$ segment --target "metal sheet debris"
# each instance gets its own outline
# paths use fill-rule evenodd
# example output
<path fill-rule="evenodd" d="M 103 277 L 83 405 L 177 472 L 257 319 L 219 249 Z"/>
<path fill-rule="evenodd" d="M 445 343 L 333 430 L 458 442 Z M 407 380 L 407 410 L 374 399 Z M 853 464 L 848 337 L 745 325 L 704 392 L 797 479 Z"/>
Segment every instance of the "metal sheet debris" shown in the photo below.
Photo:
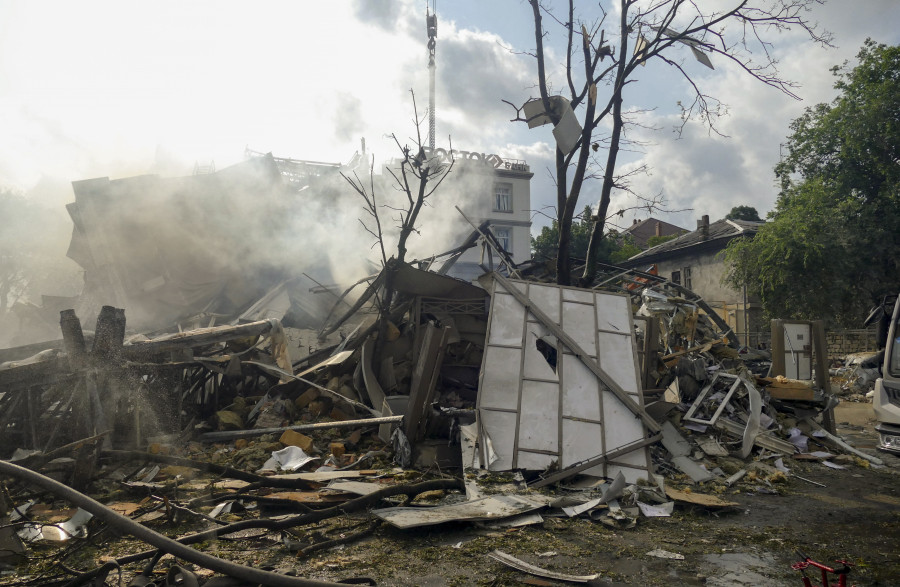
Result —
<path fill-rule="evenodd" d="M 64 542 L 76 537 L 87 537 L 87 522 L 93 517 L 91 513 L 79 507 L 75 514 L 68 520 L 58 524 L 44 524 L 28 522 L 17 533 L 20 538 L 27 542 L 35 542 L 41 540 L 45 540 L 53 542 Z"/>
<path fill-rule="evenodd" d="M 539 495 L 494 495 L 462 503 L 428 508 L 416 507 L 395 507 L 372 510 L 374 515 L 401 529 L 433 525 L 456 521 L 480 521 L 500 519 L 515 516 L 545 507 L 552 500 L 548 497 Z"/>
<path fill-rule="evenodd" d="M 302 449 L 296 446 L 288 446 L 278 451 L 273 451 L 271 457 L 263 466 L 260 470 L 267 471 L 272 471 L 281 470 L 294 471 L 319 458 L 307 455 Z"/>
<path fill-rule="evenodd" d="M 532 565 L 499 550 L 495 550 L 487 555 L 508 566 L 532 575 L 560 581 L 579 583 L 587 583 L 601 577 L 601 574 L 585 575 L 573 575 L 551 571 Z"/>
<path fill-rule="evenodd" d="M 674 501 L 667 502 L 658 505 L 648 504 L 638 501 L 637 504 L 642 514 L 647 517 L 670 517 L 674 509 Z"/>
<path fill-rule="evenodd" d="M 516 528 L 540 524 L 544 523 L 544 518 L 538 513 L 532 512 L 486 523 L 482 522 L 485 527 L 493 529 Z"/>
<path fill-rule="evenodd" d="M 325 488 L 328 489 L 337 491 L 353 493 L 359 495 L 367 495 L 383 488 L 385 485 L 376 483 L 355 481 L 340 481 L 336 480 L 329 483 Z"/>

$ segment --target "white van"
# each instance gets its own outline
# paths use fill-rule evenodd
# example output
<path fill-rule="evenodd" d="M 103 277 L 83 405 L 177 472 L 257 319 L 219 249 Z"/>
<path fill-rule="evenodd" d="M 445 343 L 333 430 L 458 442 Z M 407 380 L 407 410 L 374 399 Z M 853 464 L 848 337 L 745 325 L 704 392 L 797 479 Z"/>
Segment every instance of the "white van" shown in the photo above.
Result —
<path fill-rule="evenodd" d="M 900 454 L 900 296 L 887 296 L 881 306 L 882 316 L 881 324 L 885 324 L 890 315 L 889 327 L 885 342 L 885 350 L 881 376 L 876 382 L 873 406 L 877 422 L 876 429 L 879 435 L 879 449 Z M 883 325 L 878 331 L 883 332 Z"/>

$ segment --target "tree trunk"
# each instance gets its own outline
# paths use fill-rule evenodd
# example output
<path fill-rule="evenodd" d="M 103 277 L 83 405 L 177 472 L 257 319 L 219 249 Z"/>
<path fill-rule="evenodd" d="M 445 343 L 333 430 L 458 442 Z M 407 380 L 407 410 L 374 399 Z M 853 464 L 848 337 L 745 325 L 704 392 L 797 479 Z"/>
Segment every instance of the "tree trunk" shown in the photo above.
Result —
<path fill-rule="evenodd" d="M 556 267 L 557 273 L 556 280 L 559 285 L 571 285 L 571 271 L 570 248 L 572 215 L 566 217 L 567 205 L 567 170 L 564 156 L 557 147 L 556 151 L 557 179 L 557 218 L 558 236 L 557 259 Z"/>
<path fill-rule="evenodd" d="M 623 6 L 620 24 L 620 29 L 623 39 L 619 47 L 619 60 L 616 75 L 616 83 L 612 99 L 613 103 L 612 111 L 613 123 L 599 206 L 593 225 L 587 253 L 584 271 L 579 283 L 584 287 L 589 287 L 596 275 L 599 251 L 603 238 L 603 234 L 611 196 L 611 191 L 614 185 L 615 169 L 623 125 L 622 114 L 622 95 L 626 78 L 628 58 L 627 32 L 628 28 L 627 16 L 627 6 Z"/>

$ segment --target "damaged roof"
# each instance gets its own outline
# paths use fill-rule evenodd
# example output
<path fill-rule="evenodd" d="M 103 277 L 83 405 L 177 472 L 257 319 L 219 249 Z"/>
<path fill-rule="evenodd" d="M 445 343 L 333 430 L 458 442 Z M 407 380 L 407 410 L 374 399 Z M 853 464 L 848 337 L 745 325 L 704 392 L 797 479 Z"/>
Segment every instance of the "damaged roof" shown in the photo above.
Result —
<path fill-rule="evenodd" d="M 705 231 L 701 228 L 669 241 L 657 245 L 630 258 L 620 265 L 627 267 L 633 267 L 676 257 L 686 253 L 693 253 L 708 250 L 714 251 L 722 249 L 734 238 L 745 236 L 753 236 L 764 223 L 751 221 L 723 219 L 718 221 L 710 223 Z"/>

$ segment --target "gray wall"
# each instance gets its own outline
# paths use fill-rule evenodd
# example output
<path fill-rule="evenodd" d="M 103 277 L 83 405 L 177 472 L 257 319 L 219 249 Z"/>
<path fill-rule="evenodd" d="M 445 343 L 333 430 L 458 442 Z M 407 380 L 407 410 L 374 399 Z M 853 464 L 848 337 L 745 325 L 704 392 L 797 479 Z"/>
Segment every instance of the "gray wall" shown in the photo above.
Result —
<path fill-rule="evenodd" d="M 659 275 L 671 280 L 673 271 L 681 271 L 680 283 L 702 297 L 706 303 L 719 313 L 741 338 L 741 342 L 745 342 L 743 332 L 758 332 L 762 326 L 762 309 L 758 299 L 752 296 L 748 296 L 745 316 L 743 292 L 723 284 L 721 280 L 727 268 L 722 258 L 721 251 L 686 254 L 676 259 L 668 259 L 657 263 Z M 690 267 L 691 275 L 690 286 L 685 281 L 685 267 Z"/>

